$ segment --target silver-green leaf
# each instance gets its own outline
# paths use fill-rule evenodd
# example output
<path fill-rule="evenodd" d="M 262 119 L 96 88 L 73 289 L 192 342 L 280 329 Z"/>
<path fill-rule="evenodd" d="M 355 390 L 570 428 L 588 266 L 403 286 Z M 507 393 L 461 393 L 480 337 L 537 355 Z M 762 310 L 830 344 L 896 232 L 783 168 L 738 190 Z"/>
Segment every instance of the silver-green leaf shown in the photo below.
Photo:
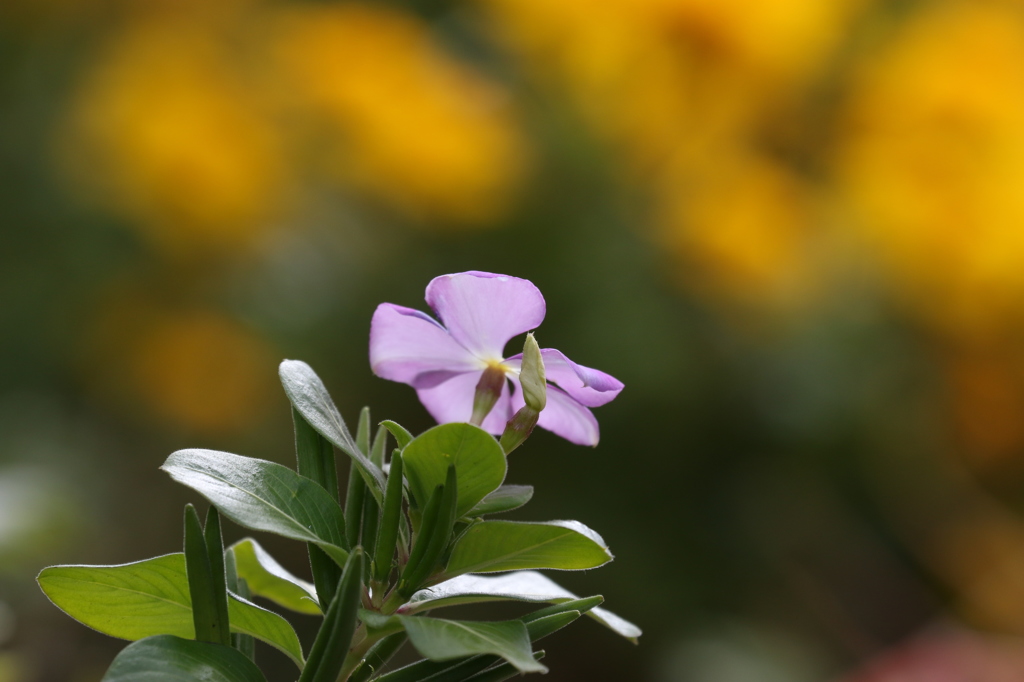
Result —
<path fill-rule="evenodd" d="M 342 566 L 349 553 L 342 548 L 345 543 L 343 532 L 344 520 L 340 506 L 320 485 L 277 463 L 212 450 L 191 449 L 172 452 L 161 468 L 175 480 L 199 492 L 224 514 L 243 527 L 270 532 L 292 539 L 316 544 Z"/>
<path fill-rule="evenodd" d="M 292 405 L 315 430 L 352 458 L 375 499 L 381 505 L 385 483 L 383 472 L 360 451 L 322 381 L 307 363 L 296 360 L 284 360 L 279 367 L 279 375 L 286 394 Z"/>
<path fill-rule="evenodd" d="M 578 599 L 576 595 L 539 572 L 533 571 L 516 571 L 494 576 L 469 574 L 460 576 L 414 593 L 406 604 L 399 609 L 400 614 L 409 615 L 432 609 L 463 604 L 508 600 L 538 603 L 561 603 Z M 642 632 L 636 625 L 601 607 L 594 607 L 587 615 L 620 635 L 635 642 Z"/>

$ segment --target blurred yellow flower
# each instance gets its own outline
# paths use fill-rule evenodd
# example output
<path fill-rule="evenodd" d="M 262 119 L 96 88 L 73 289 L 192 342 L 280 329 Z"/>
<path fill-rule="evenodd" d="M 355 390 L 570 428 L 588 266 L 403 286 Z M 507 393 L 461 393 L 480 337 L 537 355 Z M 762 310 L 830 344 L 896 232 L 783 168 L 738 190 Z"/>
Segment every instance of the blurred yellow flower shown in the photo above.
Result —
<path fill-rule="evenodd" d="M 445 52 L 431 37 L 425 25 L 412 16 L 392 9 L 356 4 L 294 8 L 278 16 L 274 52 L 281 70 L 283 88 L 292 96 L 292 104 L 323 127 L 327 166 L 338 178 L 371 195 L 394 204 L 415 218 L 459 225 L 488 221 L 504 211 L 524 172 L 527 144 L 510 109 L 508 93 Z"/>
<path fill-rule="evenodd" d="M 946 362 L 945 372 L 947 377 L 949 410 L 960 448 L 973 468 L 984 474 L 1004 474 L 1013 469 L 1020 470 L 1020 454 L 1024 449 L 1024 374 L 1024 360 L 1019 351 L 1009 351 L 982 347 L 971 352 L 961 351 Z"/>
<path fill-rule="evenodd" d="M 662 221 L 662 240 L 669 245 L 681 263 L 678 271 L 689 288 L 727 302 L 769 302 L 785 306 L 806 301 L 812 297 L 818 277 L 816 255 L 812 249 L 815 225 L 811 191 L 785 167 L 763 158 L 740 154 L 728 159 L 719 159 L 719 163 L 697 178 L 686 178 L 675 191 L 668 184 L 665 194 L 666 211 Z"/>
<path fill-rule="evenodd" d="M 949 333 L 969 338 L 995 338 L 1024 319 L 1024 191 L 1020 190 L 1024 171 L 1024 21 L 1020 9 L 996 3 L 955 2 L 938 4 L 911 18 L 886 48 L 867 56 L 859 73 L 836 162 L 837 176 L 859 220 L 856 225 L 885 266 L 892 282 L 915 307 Z"/>
<path fill-rule="evenodd" d="M 494 31 L 514 50 L 525 56 L 537 75 L 559 89 L 567 89 L 592 127 L 620 147 L 634 167 L 645 171 L 680 156 L 697 165 L 715 157 L 721 146 L 757 136 L 760 115 L 786 105 L 804 82 L 821 71 L 862 0 L 760 2 L 756 0 L 605 0 L 596 3 L 583 0 L 479 0 L 489 13 Z"/>
<path fill-rule="evenodd" d="M 60 154 L 80 187 L 146 230 L 160 244 L 174 249 L 201 248 L 222 249 L 246 243 L 262 230 L 282 203 L 288 172 L 276 130 L 260 112 L 258 104 L 222 49 L 222 36 L 205 22 L 164 17 L 162 21 L 141 21 L 115 36 L 86 74 L 72 106 L 67 125 L 59 138 Z"/>
<path fill-rule="evenodd" d="M 274 371 L 280 358 L 255 331 L 224 313 L 202 307 L 187 308 L 169 307 L 152 297 L 145 282 L 131 277 L 115 284 L 99 304 L 91 332 L 85 340 L 83 374 L 93 390 L 119 409 L 158 419 L 170 426 L 214 435 L 250 431 L 259 421 L 279 389 Z"/>
<path fill-rule="evenodd" d="M 133 391 L 158 416 L 177 426 L 212 433 L 241 431 L 258 422 L 272 394 L 276 359 L 264 342 L 244 327 L 218 312 L 194 311 L 164 317 L 153 322 L 127 351 L 125 370 L 129 372 Z"/>
<path fill-rule="evenodd" d="M 970 509 L 959 508 L 939 529 L 933 540 L 931 552 L 932 566 L 941 578 L 953 587 L 957 602 L 955 606 L 974 626 L 1006 632 L 1024 633 L 1024 525 L 1013 515 L 992 506 L 977 503 Z"/>

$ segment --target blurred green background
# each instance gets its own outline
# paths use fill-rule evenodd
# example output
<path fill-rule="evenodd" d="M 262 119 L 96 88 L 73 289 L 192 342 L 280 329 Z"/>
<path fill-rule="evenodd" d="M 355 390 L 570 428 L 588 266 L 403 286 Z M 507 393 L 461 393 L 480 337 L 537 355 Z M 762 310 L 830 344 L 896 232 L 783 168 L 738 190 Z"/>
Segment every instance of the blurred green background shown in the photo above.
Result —
<path fill-rule="evenodd" d="M 536 497 L 515 519 L 577 518 L 602 533 L 618 559 L 599 571 L 555 576 L 577 593 L 604 593 L 609 607 L 646 629 L 638 649 L 586 621 L 550 642 L 548 680 L 687 682 L 930 681 L 929 668 L 972 682 L 1018 679 L 1024 650 L 1024 197 L 1024 4 L 1014 0 L 415 0 L 380 2 L 253 0 L 4 0 L 0 16 L 0 682 L 97 681 L 121 645 L 73 622 L 46 601 L 32 578 L 47 563 L 123 563 L 179 550 L 181 504 L 198 500 L 156 469 L 168 453 L 186 446 L 221 449 L 291 464 L 290 412 L 275 376 L 281 358 L 302 358 L 318 370 L 350 424 L 364 404 L 418 432 L 431 424 L 411 389 L 372 377 L 366 357 L 370 315 L 383 300 L 422 309 L 423 288 L 437 274 L 476 269 L 528 277 L 547 297 L 548 315 L 537 339 L 625 382 L 621 397 L 597 411 L 603 442 L 593 451 L 540 432 L 512 458 L 508 482 L 535 484 Z M 260 537 L 291 570 L 306 574 L 304 548 Z M 272 680 L 292 674 L 282 656 L 259 650 Z"/>

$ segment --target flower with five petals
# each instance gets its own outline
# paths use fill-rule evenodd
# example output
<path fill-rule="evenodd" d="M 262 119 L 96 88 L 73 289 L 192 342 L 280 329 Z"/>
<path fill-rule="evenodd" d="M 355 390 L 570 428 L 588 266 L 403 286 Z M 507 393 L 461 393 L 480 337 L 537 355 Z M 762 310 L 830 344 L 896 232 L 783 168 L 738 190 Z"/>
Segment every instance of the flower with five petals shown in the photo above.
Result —
<path fill-rule="evenodd" d="M 436 277 L 427 285 L 426 300 L 441 322 L 415 309 L 387 303 L 380 304 L 372 317 L 370 337 L 370 361 L 373 372 L 383 378 L 414 386 L 421 402 L 439 423 L 468 421 L 471 417 L 477 384 L 486 370 L 499 371 L 505 376 L 497 402 L 480 426 L 491 433 L 501 434 L 511 416 L 525 404 L 519 379 L 521 354 L 504 358 L 504 347 L 512 337 L 538 327 L 545 315 L 546 305 L 541 293 L 530 281 L 505 275 L 473 271 Z M 612 401 L 624 387 L 622 383 L 608 374 L 576 364 L 556 349 L 541 349 L 548 382 L 546 407 L 540 413 L 538 425 L 572 442 L 584 445 L 596 445 L 599 439 L 599 426 L 590 409 Z"/>

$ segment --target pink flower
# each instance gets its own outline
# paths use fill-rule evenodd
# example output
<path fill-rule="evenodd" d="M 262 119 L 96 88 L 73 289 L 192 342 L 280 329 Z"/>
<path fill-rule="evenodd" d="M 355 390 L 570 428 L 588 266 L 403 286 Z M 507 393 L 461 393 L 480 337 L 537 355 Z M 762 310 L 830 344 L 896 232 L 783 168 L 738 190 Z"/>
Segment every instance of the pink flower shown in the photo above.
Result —
<path fill-rule="evenodd" d="M 524 403 L 519 378 L 521 354 L 504 358 L 504 347 L 512 337 L 538 327 L 547 309 L 541 292 L 529 281 L 509 276 L 473 271 L 436 277 L 426 288 L 426 300 L 441 322 L 417 310 L 386 303 L 379 305 L 372 318 L 370 337 L 370 360 L 372 371 L 380 377 L 414 386 L 423 405 L 440 424 L 470 420 L 476 386 L 485 368 L 499 369 L 507 378 L 498 401 L 481 426 L 492 434 L 501 434 L 507 422 Z M 597 445 L 600 428 L 590 409 L 613 400 L 623 388 L 623 384 L 608 374 L 576 364 L 556 349 L 541 349 L 548 385 L 547 403 L 539 418 L 538 425 L 580 445 Z"/>

